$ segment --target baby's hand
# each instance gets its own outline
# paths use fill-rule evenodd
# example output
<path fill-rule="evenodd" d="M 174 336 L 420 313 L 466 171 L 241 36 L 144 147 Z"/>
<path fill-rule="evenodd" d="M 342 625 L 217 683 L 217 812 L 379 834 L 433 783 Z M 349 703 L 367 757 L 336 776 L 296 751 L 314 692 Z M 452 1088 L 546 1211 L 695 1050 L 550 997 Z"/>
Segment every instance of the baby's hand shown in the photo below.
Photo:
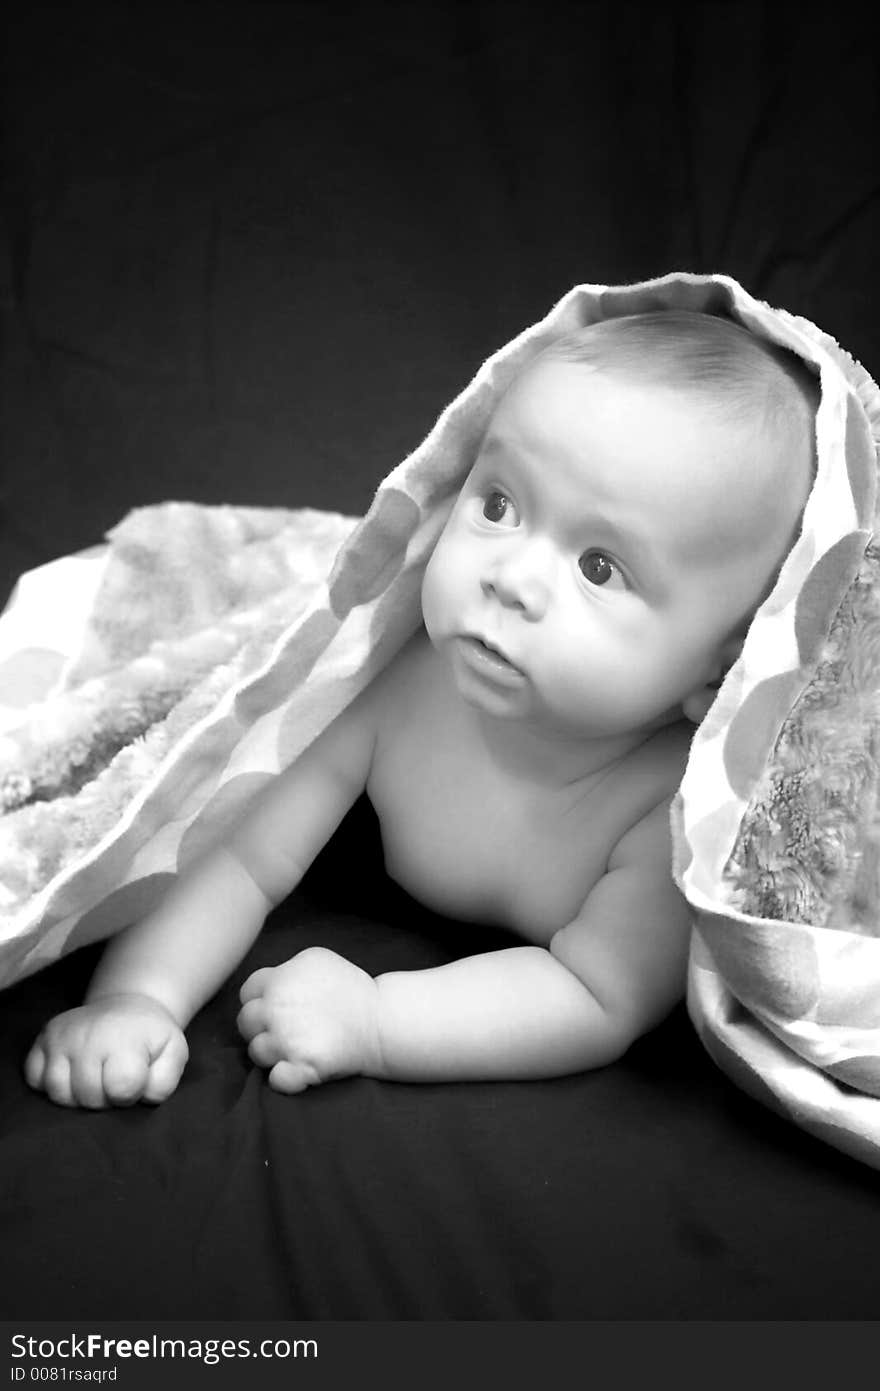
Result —
<path fill-rule="evenodd" d="M 161 1102 L 175 1090 L 188 1058 L 188 1047 L 180 1026 L 162 1005 L 146 995 L 119 994 L 102 997 L 60 1015 L 49 1022 L 32 1046 L 24 1065 L 25 1078 L 34 1089 L 44 1090 L 51 1100 L 62 1105 L 101 1108 L 111 1105 L 129 1105 L 138 1101 Z"/>
<path fill-rule="evenodd" d="M 239 1031 L 249 1043 L 248 1053 L 255 1063 L 270 1070 L 268 1081 L 277 1090 L 291 1094 L 333 1079 L 356 1074 L 377 1075 L 379 1056 L 378 1029 L 378 992 L 374 981 L 367 973 L 330 950 L 315 947 L 303 951 L 279 967 L 259 969 L 246 980 L 239 994 L 243 1005 L 237 1020 Z"/>

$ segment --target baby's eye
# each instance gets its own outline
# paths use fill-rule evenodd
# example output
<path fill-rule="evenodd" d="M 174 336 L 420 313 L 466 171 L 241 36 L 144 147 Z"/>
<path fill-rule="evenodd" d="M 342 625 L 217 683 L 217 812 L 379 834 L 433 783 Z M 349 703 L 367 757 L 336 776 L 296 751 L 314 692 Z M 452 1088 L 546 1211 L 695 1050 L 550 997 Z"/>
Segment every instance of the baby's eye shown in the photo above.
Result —
<path fill-rule="evenodd" d="M 518 526 L 519 519 L 515 505 L 507 495 L 498 490 L 491 490 L 485 497 L 483 501 L 482 512 L 483 517 L 494 524 L 512 527 Z"/>
<path fill-rule="evenodd" d="M 617 565 L 603 552 L 599 550 L 588 550 L 581 555 L 578 562 L 581 571 L 587 581 L 595 587 L 610 585 L 614 588 L 625 588 L 625 582 Z"/>

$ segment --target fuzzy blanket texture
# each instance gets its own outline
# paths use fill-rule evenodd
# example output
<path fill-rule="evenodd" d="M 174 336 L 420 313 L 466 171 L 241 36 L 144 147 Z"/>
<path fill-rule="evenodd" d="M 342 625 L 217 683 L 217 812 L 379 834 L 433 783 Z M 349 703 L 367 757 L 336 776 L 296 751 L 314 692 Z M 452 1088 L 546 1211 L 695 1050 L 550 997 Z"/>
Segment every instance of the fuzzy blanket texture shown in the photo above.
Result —
<path fill-rule="evenodd" d="M 577 285 L 547 315 L 487 360 L 416 450 L 388 474 L 362 520 L 314 511 L 165 504 L 132 512 L 99 547 L 23 575 L 0 622 L 0 984 L 8 985 L 86 943 L 107 937 L 146 912 L 175 876 L 237 817 L 254 795 L 296 757 L 381 668 L 418 627 L 421 575 L 497 401 L 515 374 L 552 340 L 578 326 L 621 314 L 678 307 L 727 316 L 800 354 L 820 377 L 816 475 L 800 534 L 692 745 L 688 766 L 672 809 L 675 878 L 694 910 L 687 1006 L 710 1056 L 745 1090 L 832 1144 L 880 1168 L 880 766 L 880 546 L 875 546 L 880 391 L 865 371 L 814 324 L 755 300 L 731 277 L 677 273 L 624 287 Z"/>

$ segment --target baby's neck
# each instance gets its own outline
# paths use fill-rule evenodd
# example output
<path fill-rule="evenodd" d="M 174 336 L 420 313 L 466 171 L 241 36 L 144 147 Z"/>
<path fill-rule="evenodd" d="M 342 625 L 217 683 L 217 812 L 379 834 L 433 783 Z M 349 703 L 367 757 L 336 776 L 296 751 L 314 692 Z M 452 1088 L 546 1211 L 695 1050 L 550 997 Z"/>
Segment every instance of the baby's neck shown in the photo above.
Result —
<path fill-rule="evenodd" d="M 497 718 L 469 707 L 468 714 L 473 719 L 476 733 L 493 763 L 507 776 L 534 788 L 552 793 L 598 781 L 650 736 L 650 732 L 640 731 L 609 737 L 588 739 L 564 732 L 540 727 L 526 721 Z"/>

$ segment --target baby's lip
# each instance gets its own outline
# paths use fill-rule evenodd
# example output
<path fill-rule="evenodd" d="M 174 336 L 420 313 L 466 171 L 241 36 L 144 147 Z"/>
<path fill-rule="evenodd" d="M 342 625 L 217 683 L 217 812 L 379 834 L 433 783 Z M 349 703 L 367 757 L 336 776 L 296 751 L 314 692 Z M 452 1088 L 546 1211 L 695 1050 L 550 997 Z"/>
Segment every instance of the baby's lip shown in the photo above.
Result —
<path fill-rule="evenodd" d="M 471 641 L 480 645 L 484 648 L 491 654 L 499 658 L 504 662 L 515 670 L 519 671 L 521 670 L 517 665 L 509 656 L 505 650 L 496 643 L 489 639 L 479 634 L 468 634 L 467 636 Z"/>
<path fill-rule="evenodd" d="M 496 643 L 478 634 L 474 634 L 474 639 L 482 644 L 492 652 L 501 657 L 506 661 L 510 661 L 510 659 L 505 651 Z"/>

